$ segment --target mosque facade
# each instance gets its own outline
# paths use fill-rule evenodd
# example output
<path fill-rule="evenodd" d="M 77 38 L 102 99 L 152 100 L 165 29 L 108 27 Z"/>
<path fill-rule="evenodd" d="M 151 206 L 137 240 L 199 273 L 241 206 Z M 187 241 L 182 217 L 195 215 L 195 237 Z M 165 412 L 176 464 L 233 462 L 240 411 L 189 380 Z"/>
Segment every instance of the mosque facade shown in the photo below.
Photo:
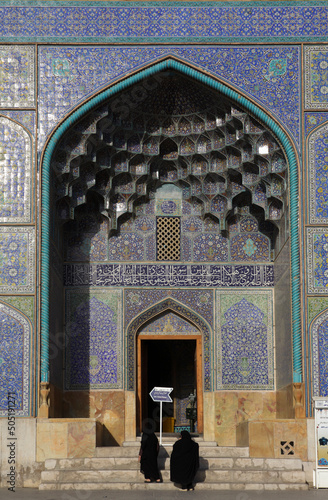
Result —
<path fill-rule="evenodd" d="M 195 406 L 195 432 L 222 446 L 249 446 L 251 456 L 279 457 L 292 455 L 306 462 L 314 460 L 313 397 L 328 397 L 328 30 L 328 2 L 65 2 L 2 2 L 0 9 L 0 312 L 1 316 L 0 365 L 1 485 L 6 484 L 9 418 L 14 418 L 20 485 L 38 485 L 38 472 L 46 458 L 89 456 L 95 446 L 119 446 L 138 437 L 146 422 L 159 431 L 158 405 L 148 396 L 153 387 L 171 387 L 173 402 L 163 404 L 165 433 L 192 428 L 186 411 Z"/>

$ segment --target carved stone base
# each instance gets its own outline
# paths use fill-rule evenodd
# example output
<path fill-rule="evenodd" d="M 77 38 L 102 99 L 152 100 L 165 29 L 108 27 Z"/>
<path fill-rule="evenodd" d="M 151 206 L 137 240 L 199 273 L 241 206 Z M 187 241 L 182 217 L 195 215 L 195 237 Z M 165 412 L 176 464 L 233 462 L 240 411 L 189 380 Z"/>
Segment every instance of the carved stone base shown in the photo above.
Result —
<path fill-rule="evenodd" d="M 49 396 L 50 390 L 49 383 L 47 382 L 41 382 L 40 385 L 40 406 L 38 412 L 38 417 L 47 418 L 49 418 Z"/>
<path fill-rule="evenodd" d="M 295 415 L 295 418 L 304 418 L 306 417 L 304 404 L 304 383 L 293 383 L 293 399 Z"/>

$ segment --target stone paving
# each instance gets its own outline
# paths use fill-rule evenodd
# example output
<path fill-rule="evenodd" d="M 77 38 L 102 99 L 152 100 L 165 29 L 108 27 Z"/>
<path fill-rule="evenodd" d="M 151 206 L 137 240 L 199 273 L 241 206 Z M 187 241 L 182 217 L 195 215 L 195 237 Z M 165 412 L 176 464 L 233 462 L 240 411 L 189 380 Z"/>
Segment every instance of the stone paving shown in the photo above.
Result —
<path fill-rule="evenodd" d="M 181 498 L 189 497 L 193 500 L 296 500 L 320 500 L 327 499 L 328 493 L 327 489 L 321 489 L 319 490 L 311 489 L 307 491 L 279 491 L 275 492 L 269 491 L 264 492 L 260 491 L 196 491 L 185 493 L 180 490 L 172 491 L 120 491 L 116 490 L 106 491 L 83 491 L 73 490 L 65 492 L 57 491 L 40 491 L 36 489 L 24 488 L 16 489 L 14 493 L 4 488 L 0 490 L 0 499 L 3 500 L 154 500 L 178 500 Z"/>

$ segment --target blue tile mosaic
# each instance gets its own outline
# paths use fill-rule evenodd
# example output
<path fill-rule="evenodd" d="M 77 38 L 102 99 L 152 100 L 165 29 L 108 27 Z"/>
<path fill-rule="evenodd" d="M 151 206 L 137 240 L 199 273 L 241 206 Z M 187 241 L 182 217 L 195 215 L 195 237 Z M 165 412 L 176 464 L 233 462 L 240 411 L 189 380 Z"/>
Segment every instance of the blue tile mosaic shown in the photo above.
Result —
<path fill-rule="evenodd" d="M 121 292 L 117 290 L 112 290 L 105 293 L 97 292 L 86 293 L 81 291 L 77 292 L 66 291 L 67 324 L 69 325 L 66 334 L 66 375 L 65 386 L 67 390 L 88 388 L 97 389 L 103 388 L 110 389 L 122 388 L 122 336 L 121 327 L 122 309 Z"/>
<path fill-rule="evenodd" d="M 35 136 L 36 117 L 36 112 L 34 111 L 24 111 L 20 110 L 14 111 L 10 111 L 3 109 L 1 109 L 0 114 L 0 116 L 5 116 L 17 122 L 23 126 L 34 136 Z"/>
<path fill-rule="evenodd" d="M 308 141 L 308 156 L 309 178 L 309 206 L 310 223 L 328 224 L 328 188 L 327 165 L 328 141 L 328 124 L 326 123 L 313 132 Z"/>
<path fill-rule="evenodd" d="M 315 396 L 328 397 L 328 373 L 327 369 L 328 363 L 327 355 L 328 331 L 328 311 L 327 309 L 317 316 L 314 320 L 311 326 L 311 336 L 313 349 L 312 350 L 313 372 L 313 395 Z"/>
<path fill-rule="evenodd" d="M 229 42 L 237 40 L 247 42 L 254 40 L 261 41 L 270 41 L 315 40 L 319 37 L 325 37 L 328 20 L 328 8 L 325 2 L 307 2 L 298 4 L 287 2 L 233 2 L 185 2 L 140 2 L 136 5 L 132 2 L 96 2 L 64 2 L 58 3 L 40 2 L 36 5 L 26 2 L 19 2 L 16 6 L 4 1 L 0 11 L 1 19 L 0 40 L 5 40 L 10 36 L 13 41 L 33 41 L 64 42 L 68 41 L 99 42 L 168 42 L 174 40 L 201 42 Z"/>
<path fill-rule="evenodd" d="M 270 390 L 274 389 L 274 365 L 272 319 L 272 297 L 271 292 L 260 292 L 256 295 L 238 291 L 234 292 L 217 292 L 218 328 L 217 342 L 218 370 L 218 389 L 255 389 Z"/>
<path fill-rule="evenodd" d="M 129 323 L 142 312 L 169 297 L 191 309 L 205 319 L 212 328 L 213 326 L 213 291 L 204 289 L 186 289 L 182 290 L 176 289 L 163 289 L 154 288 L 150 289 L 135 289 L 125 290 L 125 308 L 124 313 L 125 329 Z"/>
<path fill-rule="evenodd" d="M 0 223 L 17 223 L 31 222 L 31 208 L 32 202 L 31 197 L 32 175 L 32 143 L 31 138 L 27 132 L 19 125 L 6 117 L 0 116 L 0 162 L 1 168 L 0 191 Z"/>
<path fill-rule="evenodd" d="M 326 228 L 307 228 L 307 264 L 308 286 L 308 293 L 327 294 L 328 286 L 328 232 Z"/>
<path fill-rule="evenodd" d="M 199 330 L 192 324 L 186 321 L 175 314 L 168 312 L 168 313 L 156 319 L 156 318 L 145 326 L 141 331 L 142 335 L 167 335 L 171 334 L 180 335 L 199 335 Z"/>
<path fill-rule="evenodd" d="M 305 131 L 305 135 L 308 136 L 310 132 L 321 124 L 328 122 L 328 113 L 326 112 L 306 112 L 308 113 L 304 113 Z"/>
<path fill-rule="evenodd" d="M 39 60 L 40 80 L 43 84 L 39 87 L 40 121 L 39 129 L 40 137 L 39 148 L 43 146 L 44 141 L 56 124 L 74 107 L 119 78 L 130 72 L 151 64 L 166 56 L 172 56 L 191 64 L 200 70 L 213 75 L 233 85 L 248 96 L 254 98 L 274 114 L 290 131 L 295 140 L 299 144 L 300 124 L 300 48 L 291 46 L 287 47 L 210 47 L 177 46 L 161 47 L 152 46 L 144 47 L 39 47 Z M 135 95 L 132 99 L 133 106 L 138 104 Z"/>
<path fill-rule="evenodd" d="M 0 97 L 0 108 L 9 108 L 11 107 L 18 108 L 35 107 L 35 50 L 33 46 L 22 46 L 6 45 L 0 47 L 0 76 L 1 88 Z M 12 21 L 16 21 L 14 18 Z"/>
<path fill-rule="evenodd" d="M 0 303 L 0 318 L 1 326 L 0 349 L 0 416 L 6 416 L 8 412 L 7 392 L 15 392 L 16 407 L 15 412 L 16 416 L 29 416 L 29 386 L 30 362 L 29 353 L 31 333 L 31 324 L 21 313 L 7 305 Z"/>
<path fill-rule="evenodd" d="M 0 252 L 1 256 L 0 265 L 0 292 L 5 293 L 33 293 L 35 289 L 35 232 L 34 228 L 28 227 L 12 227 L 6 226 L 0 228 Z"/>
<path fill-rule="evenodd" d="M 328 87 L 327 83 L 328 73 L 328 47 L 323 45 L 321 46 L 313 46 L 305 48 L 305 107 L 313 109 L 322 109 L 327 108 L 328 100 Z"/>
<path fill-rule="evenodd" d="M 212 375 L 213 371 L 210 345 L 211 343 L 211 331 L 207 322 L 199 315 L 192 310 L 182 304 L 171 297 L 167 298 L 155 304 L 153 302 L 151 307 L 143 311 L 130 322 L 127 329 L 127 375 L 126 386 L 127 390 L 134 391 L 136 383 L 135 379 L 136 341 L 135 343 L 136 336 L 145 323 L 166 312 L 170 311 L 181 316 L 187 321 L 191 322 L 199 331 L 202 336 L 203 342 L 203 386 L 205 391 L 210 391 L 212 386 Z"/>
<path fill-rule="evenodd" d="M 192 286 L 199 287 L 213 287 L 217 286 L 228 287 L 257 287 L 274 285 L 274 274 L 273 265 L 210 265 L 148 264 L 65 264 L 64 269 L 64 286 L 147 286 L 188 287 Z"/>

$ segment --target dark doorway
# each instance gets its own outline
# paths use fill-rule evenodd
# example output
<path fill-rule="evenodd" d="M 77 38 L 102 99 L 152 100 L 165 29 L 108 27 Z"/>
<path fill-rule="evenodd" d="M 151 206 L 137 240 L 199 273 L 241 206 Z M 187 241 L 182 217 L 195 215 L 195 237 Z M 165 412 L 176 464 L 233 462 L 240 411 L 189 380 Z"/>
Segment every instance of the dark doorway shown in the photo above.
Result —
<path fill-rule="evenodd" d="M 186 418 L 186 408 L 189 402 L 189 394 L 196 394 L 196 340 L 182 339 L 175 340 L 149 339 L 145 339 L 141 341 L 142 359 L 142 420 L 152 422 L 156 431 L 159 431 L 159 423 L 160 419 L 159 408 L 159 403 L 153 402 L 149 394 L 153 387 L 173 387 L 171 395 L 173 403 L 163 403 L 163 432 L 170 432 L 179 431 L 180 428 L 186 427 L 191 423 Z"/>

